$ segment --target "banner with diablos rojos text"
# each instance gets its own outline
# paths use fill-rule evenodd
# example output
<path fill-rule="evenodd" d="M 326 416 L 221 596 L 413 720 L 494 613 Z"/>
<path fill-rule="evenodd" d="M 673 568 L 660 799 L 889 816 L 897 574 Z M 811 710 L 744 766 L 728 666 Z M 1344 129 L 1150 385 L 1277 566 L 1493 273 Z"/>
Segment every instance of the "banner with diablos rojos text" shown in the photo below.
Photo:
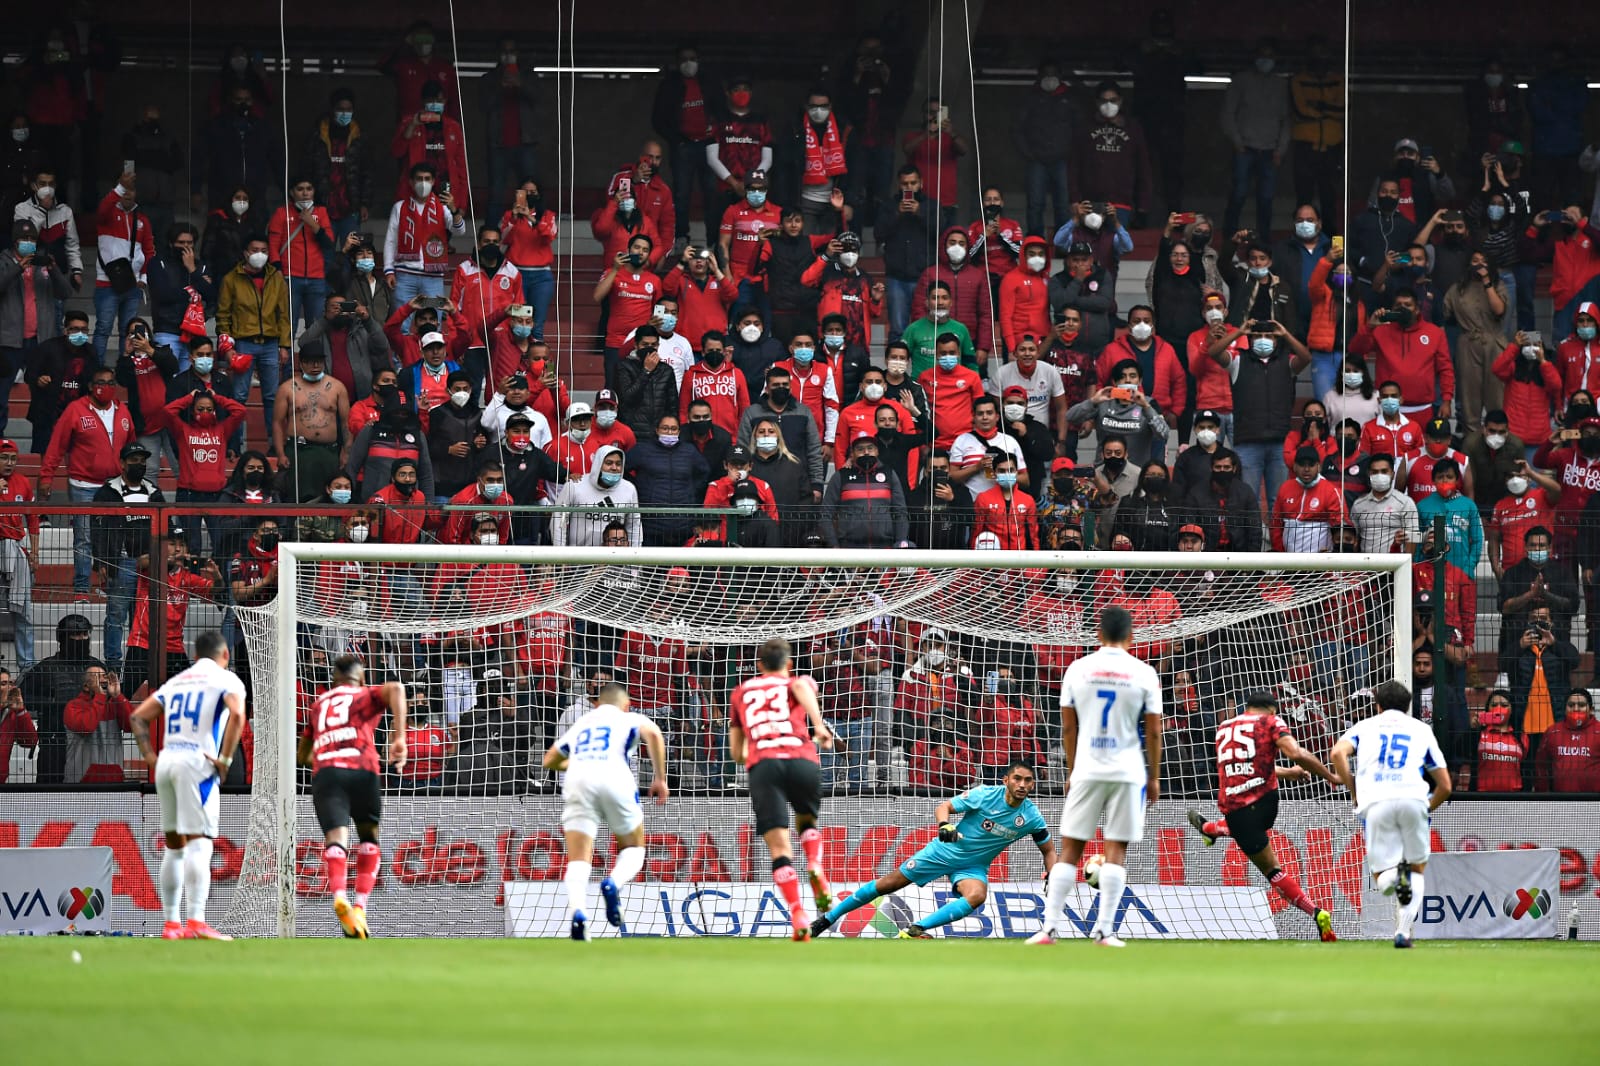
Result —
<path fill-rule="evenodd" d="M 383 870 L 369 913 L 380 935 L 506 935 L 505 884 L 560 884 L 564 866 L 558 795 L 496 797 L 385 797 L 382 832 Z M 162 847 L 156 796 L 132 792 L 14 792 L 0 802 L 0 847 L 104 846 L 112 849 L 111 929 L 159 934 L 162 919 L 155 883 Z M 1567 911 L 1576 899 L 1586 939 L 1600 933 L 1600 801 L 1456 801 L 1432 816 L 1434 850 L 1490 852 L 1537 847 L 1559 850 L 1559 894 Z M 675 797 L 664 807 L 646 806 L 649 858 L 639 888 L 696 886 L 721 890 L 737 884 L 759 885 L 768 877 L 767 860 L 744 797 Z M 1365 871 L 1363 840 L 1348 804 L 1284 801 L 1272 840 L 1279 862 L 1332 911 L 1340 935 L 1359 936 Z M 932 838 L 935 797 L 830 797 L 823 810 L 828 870 L 838 884 L 851 885 L 883 875 Z M 1208 849 L 1185 821 L 1186 801 L 1160 801 L 1148 815 L 1145 840 L 1129 852 L 1130 886 L 1260 889 L 1260 876 L 1238 849 L 1222 841 Z M 302 796 L 296 817 L 300 935 L 340 935 L 322 879 L 322 840 L 308 796 Z M 214 888 L 208 914 L 225 915 L 239 875 L 249 816 L 248 796 L 223 795 L 214 860 Z M 991 881 L 1037 887 L 1041 866 L 1037 850 L 1026 840 L 1015 844 L 991 873 Z M 1266 895 L 1279 937 L 1304 937 L 1310 925 L 1305 916 Z M 1060 799 L 1038 798 L 1048 821 L 1058 816 Z M 603 841 L 596 854 L 596 870 L 608 867 L 613 853 Z"/>

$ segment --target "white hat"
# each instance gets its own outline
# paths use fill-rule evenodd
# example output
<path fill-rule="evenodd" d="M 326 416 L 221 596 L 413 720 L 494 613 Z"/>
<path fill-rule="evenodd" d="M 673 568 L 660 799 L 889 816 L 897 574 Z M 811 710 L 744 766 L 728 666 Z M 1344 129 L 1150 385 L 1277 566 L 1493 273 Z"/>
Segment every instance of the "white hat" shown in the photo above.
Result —
<path fill-rule="evenodd" d="M 925 629 L 921 636 L 922 643 L 945 643 L 947 639 L 947 635 L 944 629 L 935 626 Z"/>
<path fill-rule="evenodd" d="M 997 534 L 990 532 L 985 532 L 978 535 L 973 544 L 973 549 L 998 549 L 1002 546 L 1001 541 Z"/>
<path fill-rule="evenodd" d="M 420 346 L 424 349 L 434 345 L 443 345 L 447 342 L 442 334 L 436 331 L 424 334 L 420 342 Z"/>
<path fill-rule="evenodd" d="M 570 421 L 574 418 L 579 417 L 589 417 L 593 415 L 593 411 L 590 405 L 584 402 L 572 402 L 566 410 L 566 419 Z"/>

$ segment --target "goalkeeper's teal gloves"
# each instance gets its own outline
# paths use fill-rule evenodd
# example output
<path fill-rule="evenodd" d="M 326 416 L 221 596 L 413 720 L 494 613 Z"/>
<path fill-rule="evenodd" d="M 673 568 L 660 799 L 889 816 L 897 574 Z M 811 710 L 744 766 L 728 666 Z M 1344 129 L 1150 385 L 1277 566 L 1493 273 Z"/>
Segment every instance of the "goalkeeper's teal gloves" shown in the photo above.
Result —
<path fill-rule="evenodd" d="M 940 842 L 949 843 L 954 843 L 961 840 L 962 836 L 955 824 L 951 823 L 944 823 L 939 827 L 938 834 L 938 838 Z"/>

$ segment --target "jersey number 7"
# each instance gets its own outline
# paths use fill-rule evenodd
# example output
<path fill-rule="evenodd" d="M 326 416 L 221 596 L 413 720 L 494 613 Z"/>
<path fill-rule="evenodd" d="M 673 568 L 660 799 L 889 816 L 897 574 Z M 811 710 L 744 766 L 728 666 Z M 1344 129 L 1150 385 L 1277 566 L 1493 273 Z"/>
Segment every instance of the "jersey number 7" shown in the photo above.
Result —
<path fill-rule="evenodd" d="M 1100 730 L 1104 734 L 1109 728 L 1109 715 L 1115 703 L 1118 693 L 1114 690 L 1097 690 L 1096 697 L 1102 701 L 1102 712 Z"/>

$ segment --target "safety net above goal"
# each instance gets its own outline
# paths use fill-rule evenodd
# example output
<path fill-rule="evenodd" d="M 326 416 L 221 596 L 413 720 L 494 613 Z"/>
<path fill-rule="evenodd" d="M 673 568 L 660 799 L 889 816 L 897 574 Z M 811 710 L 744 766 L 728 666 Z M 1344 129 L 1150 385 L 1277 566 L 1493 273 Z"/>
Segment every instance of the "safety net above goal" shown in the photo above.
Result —
<path fill-rule="evenodd" d="M 788 935 L 788 917 L 770 885 L 766 852 L 753 827 L 744 770 L 728 761 L 728 694 L 757 670 L 755 649 L 775 635 L 793 643 L 795 672 L 811 675 L 838 747 L 823 755 L 825 866 L 841 891 L 888 872 L 932 838 L 936 803 L 978 784 L 997 783 L 1013 758 L 1036 766 L 1038 804 L 1053 827 L 1062 803 L 1060 680 L 1068 664 L 1096 647 L 1096 622 L 1105 606 L 1127 607 L 1135 622 L 1135 653 L 1158 669 L 1164 692 L 1162 795 L 1130 857 L 1123 929 L 1131 936 L 1217 937 L 1315 936 L 1309 920 L 1280 904 L 1226 839 L 1209 849 L 1185 818 L 1190 807 L 1216 818 L 1216 726 L 1238 712 L 1247 691 L 1270 689 L 1299 743 L 1323 758 L 1372 684 L 1409 673 L 1410 564 L 1400 556 L 467 547 L 304 544 L 281 546 L 278 600 L 239 611 L 255 733 L 252 794 L 230 817 L 246 820 L 247 848 L 224 924 L 248 935 L 338 935 L 322 874 L 322 837 L 311 808 L 309 772 L 295 765 L 295 742 L 341 654 L 361 655 L 369 684 L 400 680 L 409 694 L 408 763 L 383 773 L 382 872 L 368 915 L 375 935 L 565 935 L 560 777 L 541 768 L 542 755 L 610 679 L 625 683 L 634 709 L 653 718 L 667 735 L 670 802 L 645 806 L 648 863 L 623 897 L 630 935 Z M 1285 783 L 1275 844 L 1281 861 L 1352 936 L 1359 930 L 1362 844 L 1348 804 L 1319 783 Z M 1040 854 L 1024 839 L 994 865 L 989 903 L 945 935 L 1026 936 L 1040 928 Z M 876 936 L 950 886 L 932 885 L 865 909 L 839 935 Z M 1068 910 L 1087 929 L 1094 897 L 1081 885 Z M 602 831 L 594 865 L 603 871 L 614 849 Z"/>

